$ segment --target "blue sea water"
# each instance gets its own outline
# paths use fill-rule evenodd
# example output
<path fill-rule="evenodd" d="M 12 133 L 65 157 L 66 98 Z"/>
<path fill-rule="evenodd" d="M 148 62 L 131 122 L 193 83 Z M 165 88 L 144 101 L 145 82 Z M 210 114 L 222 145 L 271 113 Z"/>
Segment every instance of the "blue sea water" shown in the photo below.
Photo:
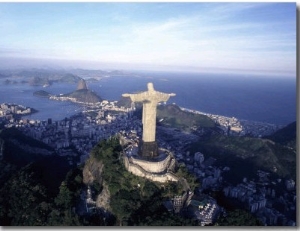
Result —
<path fill-rule="evenodd" d="M 170 98 L 169 103 L 175 103 L 179 106 L 208 113 L 221 115 L 243 119 L 271 123 L 281 125 L 285 125 L 296 120 L 296 79 L 291 78 L 267 77 L 235 75 L 215 74 L 203 74 L 156 72 L 144 72 L 137 75 L 127 76 L 116 76 L 104 78 L 97 82 L 92 82 L 88 83 L 89 89 L 93 90 L 104 99 L 112 101 L 120 99 L 123 93 L 130 93 L 147 90 L 147 83 L 152 82 L 156 90 L 168 93 L 176 93 L 176 96 Z M 40 90 L 45 90 L 52 94 L 67 93 L 75 90 L 78 84 L 54 84 L 47 88 L 30 86 L 26 84 L 15 84 L 5 85 L 0 82 L 0 103 L 5 102 L 16 103 L 32 107 L 40 111 L 29 118 L 44 120 L 51 118 L 54 120 L 59 120 L 79 112 L 83 108 L 70 102 L 55 101 L 33 96 L 33 92 Z"/>

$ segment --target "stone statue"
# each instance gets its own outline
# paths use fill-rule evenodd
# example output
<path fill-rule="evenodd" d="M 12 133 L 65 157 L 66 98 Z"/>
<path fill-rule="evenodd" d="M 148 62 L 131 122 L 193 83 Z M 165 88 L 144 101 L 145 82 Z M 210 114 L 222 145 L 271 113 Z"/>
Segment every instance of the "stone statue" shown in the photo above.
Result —
<path fill-rule="evenodd" d="M 171 96 L 175 96 L 174 92 L 169 94 L 156 91 L 154 90 L 153 83 L 147 83 L 148 90 L 140 93 L 132 94 L 122 94 L 123 97 L 129 97 L 134 102 L 143 102 L 143 112 L 142 116 L 143 130 L 143 135 L 142 139 L 143 141 L 141 149 L 140 155 L 144 156 L 148 156 L 152 157 L 157 156 L 157 146 L 155 141 L 156 121 L 156 107 L 159 102 L 166 102 Z"/>

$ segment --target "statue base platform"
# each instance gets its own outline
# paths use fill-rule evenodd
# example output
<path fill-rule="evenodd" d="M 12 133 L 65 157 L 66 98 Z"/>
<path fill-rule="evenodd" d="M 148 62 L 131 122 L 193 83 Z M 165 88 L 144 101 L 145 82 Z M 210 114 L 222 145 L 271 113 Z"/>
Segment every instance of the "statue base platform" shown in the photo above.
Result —
<path fill-rule="evenodd" d="M 158 146 L 156 141 L 152 142 L 147 142 L 141 141 L 139 145 L 139 150 L 138 152 L 139 156 L 146 158 L 150 158 L 149 159 L 157 157 L 159 155 L 158 150 Z"/>

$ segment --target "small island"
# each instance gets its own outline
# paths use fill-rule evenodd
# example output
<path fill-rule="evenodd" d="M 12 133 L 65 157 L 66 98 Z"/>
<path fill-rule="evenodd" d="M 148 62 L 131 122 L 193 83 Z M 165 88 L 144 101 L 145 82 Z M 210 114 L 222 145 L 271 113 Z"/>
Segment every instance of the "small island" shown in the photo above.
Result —
<path fill-rule="evenodd" d="M 40 90 L 35 92 L 34 91 L 33 95 L 38 97 L 49 98 L 50 98 L 51 94 L 46 91 L 42 90 Z"/>

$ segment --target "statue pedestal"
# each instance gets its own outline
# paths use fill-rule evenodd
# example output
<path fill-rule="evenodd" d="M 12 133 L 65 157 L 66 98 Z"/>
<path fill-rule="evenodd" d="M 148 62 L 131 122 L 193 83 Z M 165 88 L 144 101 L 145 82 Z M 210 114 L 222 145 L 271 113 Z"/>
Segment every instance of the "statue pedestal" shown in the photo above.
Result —
<path fill-rule="evenodd" d="M 139 149 L 138 154 L 142 157 L 149 158 L 153 158 L 158 156 L 158 146 L 156 141 L 152 142 L 148 142 L 140 141 L 139 145 Z"/>

